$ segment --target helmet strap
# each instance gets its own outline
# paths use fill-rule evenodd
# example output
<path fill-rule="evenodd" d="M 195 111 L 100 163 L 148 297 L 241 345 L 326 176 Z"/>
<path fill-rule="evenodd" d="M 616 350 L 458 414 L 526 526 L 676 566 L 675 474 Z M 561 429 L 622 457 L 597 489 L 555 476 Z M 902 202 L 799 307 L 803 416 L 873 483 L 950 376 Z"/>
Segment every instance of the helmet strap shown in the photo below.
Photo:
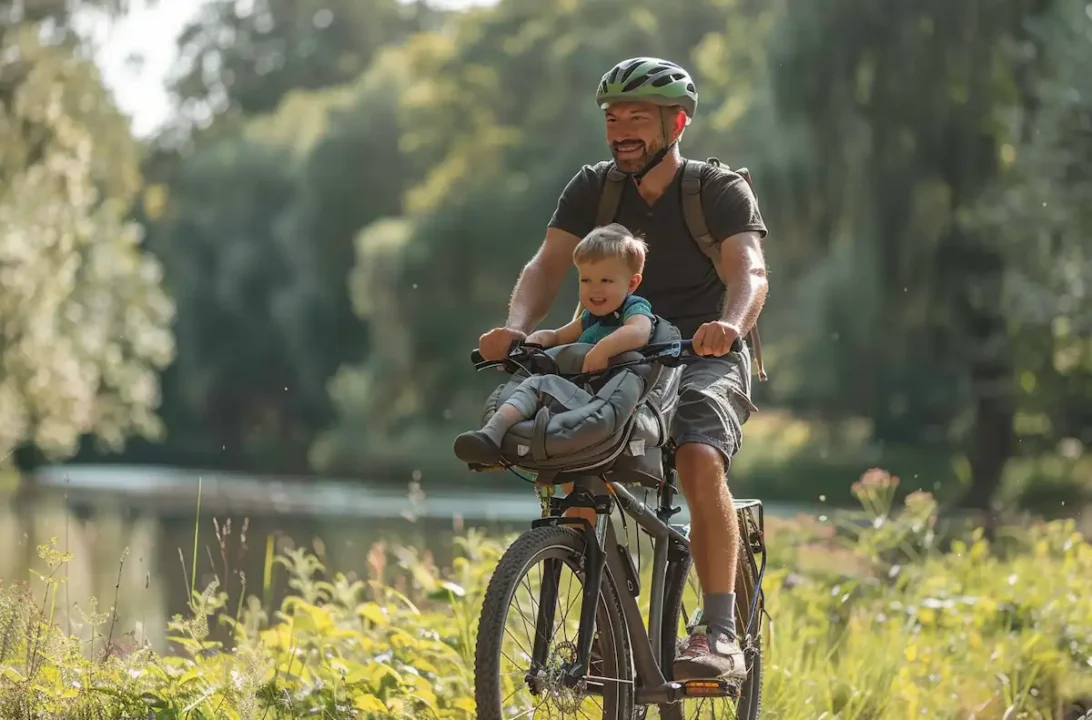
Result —
<path fill-rule="evenodd" d="M 639 171 L 631 175 L 635 182 L 639 185 L 642 178 L 663 160 L 676 143 L 672 141 L 671 145 L 662 148 L 654 154 L 647 164 Z"/>
<path fill-rule="evenodd" d="M 639 185 L 644 176 L 658 165 L 678 143 L 678 139 L 668 141 L 674 131 L 673 124 L 676 113 L 672 113 L 669 108 L 661 108 L 660 116 L 665 145 L 651 157 L 649 161 L 640 171 L 630 174 L 635 183 Z"/>

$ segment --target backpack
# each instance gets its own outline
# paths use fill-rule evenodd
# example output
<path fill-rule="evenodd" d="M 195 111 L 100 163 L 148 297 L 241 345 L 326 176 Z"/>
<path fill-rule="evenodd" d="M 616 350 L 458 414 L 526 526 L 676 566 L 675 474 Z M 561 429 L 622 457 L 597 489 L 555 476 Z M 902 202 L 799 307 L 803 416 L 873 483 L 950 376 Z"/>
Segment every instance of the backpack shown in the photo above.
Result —
<path fill-rule="evenodd" d="M 701 178 L 703 167 L 707 164 L 719 169 L 731 170 L 728 166 L 722 165 L 717 158 L 711 157 L 705 163 L 690 160 L 684 161 L 684 174 L 682 182 L 682 207 L 687 226 L 693 240 L 717 269 L 719 261 L 718 243 L 709 231 L 701 204 Z M 596 227 L 601 227 L 615 221 L 624 185 L 628 178 L 611 163 L 604 178 L 596 218 Z M 762 357 L 757 321 L 746 337 L 752 349 L 759 380 L 763 382 L 767 380 Z M 735 172 L 743 177 L 754 193 L 752 180 L 748 168 L 739 168 Z"/>

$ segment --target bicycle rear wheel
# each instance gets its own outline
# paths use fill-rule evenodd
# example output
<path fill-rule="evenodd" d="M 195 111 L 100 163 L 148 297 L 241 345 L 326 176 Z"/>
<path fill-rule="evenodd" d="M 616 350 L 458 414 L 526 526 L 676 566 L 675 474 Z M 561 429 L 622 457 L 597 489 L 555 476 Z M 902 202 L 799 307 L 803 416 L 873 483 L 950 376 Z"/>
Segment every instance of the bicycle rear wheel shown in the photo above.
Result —
<path fill-rule="evenodd" d="M 761 712 L 763 664 L 763 622 L 764 608 L 757 582 L 758 573 L 753 550 L 747 540 L 753 531 L 753 517 L 742 511 L 739 515 L 742 533 L 736 581 L 736 629 L 749 671 L 741 685 L 739 699 L 725 698 L 688 699 L 676 704 L 659 706 L 660 720 L 757 720 Z M 669 565 L 666 581 L 663 632 L 663 671 L 666 678 L 671 678 L 671 671 L 679 641 L 686 637 L 687 629 L 701 605 L 702 594 L 691 556 L 687 556 Z M 746 627 L 753 602 L 756 607 L 753 628 Z"/>
<path fill-rule="evenodd" d="M 633 674 L 630 643 L 617 595 L 606 573 L 601 587 L 588 678 L 577 689 L 566 688 L 560 679 L 562 665 L 575 660 L 583 580 L 584 535 L 566 526 L 538 527 L 520 536 L 502 556 L 486 590 L 478 632 L 475 661 L 475 690 L 478 720 L 506 720 L 516 717 L 568 717 L 613 720 L 631 720 L 633 713 Z M 542 612 L 538 601 L 543 584 L 556 590 L 556 606 L 562 612 Z M 545 660 L 541 667 L 531 667 L 537 639 Z M 540 618 L 547 618 L 547 633 L 539 625 Z M 515 644 L 504 644 L 509 637 Z M 573 589 L 572 576 L 578 580 Z"/>

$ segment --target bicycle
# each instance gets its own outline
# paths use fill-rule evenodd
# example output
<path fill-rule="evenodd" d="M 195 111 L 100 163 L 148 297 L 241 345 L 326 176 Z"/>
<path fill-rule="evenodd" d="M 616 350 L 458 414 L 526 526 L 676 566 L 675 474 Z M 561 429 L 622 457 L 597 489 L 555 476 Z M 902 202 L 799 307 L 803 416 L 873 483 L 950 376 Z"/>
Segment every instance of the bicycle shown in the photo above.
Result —
<path fill-rule="evenodd" d="M 760 714 L 762 695 L 762 616 L 766 615 L 762 585 L 766 564 L 763 505 L 760 500 L 735 500 L 741 538 L 736 586 L 737 632 L 749 669 L 742 683 L 713 680 L 674 681 L 670 673 L 677 648 L 692 620 L 682 605 L 693 561 L 689 552 L 689 526 L 669 523 L 682 508 L 672 506 L 678 487 L 673 444 L 663 453 L 663 481 L 658 483 L 656 507 L 639 500 L 624 485 L 606 478 L 608 469 L 599 469 L 600 474 L 560 473 L 537 484 L 542 514 L 502 555 L 486 590 L 475 652 L 475 693 L 479 720 L 510 720 L 534 714 L 549 701 L 560 710 L 594 718 L 580 708 L 597 708 L 604 719 L 644 719 L 651 706 L 657 706 L 662 720 L 682 720 L 682 702 L 693 699 L 724 702 L 724 711 L 701 716 L 755 720 Z M 545 561 L 534 621 L 532 648 L 519 647 L 531 663 L 521 679 L 538 703 L 529 712 L 509 705 L 514 694 L 522 689 L 518 674 L 502 673 L 502 658 L 514 661 L 501 650 L 513 598 L 525 627 L 528 625 L 517 592 L 520 582 L 539 561 Z M 644 532 L 654 542 L 647 628 L 638 603 L 641 591 L 641 575 L 627 547 L 620 543 L 612 517 L 616 506 Z M 576 642 L 564 641 L 551 650 L 562 567 L 568 567 L 584 588 L 576 593 L 581 601 Z M 643 348 L 645 358 L 676 364 L 684 361 L 690 341 L 676 341 Z M 527 350 L 515 345 L 506 360 L 484 362 L 476 351 L 471 355 L 477 369 L 502 366 L 510 371 L 523 366 Z M 581 518 L 563 516 L 570 507 L 595 510 L 595 526 Z M 573 491 L 563 498 L 555 497 L 554 486 L 574 481 Z M 506 697 L 506 680 L 516 690 Z"/>

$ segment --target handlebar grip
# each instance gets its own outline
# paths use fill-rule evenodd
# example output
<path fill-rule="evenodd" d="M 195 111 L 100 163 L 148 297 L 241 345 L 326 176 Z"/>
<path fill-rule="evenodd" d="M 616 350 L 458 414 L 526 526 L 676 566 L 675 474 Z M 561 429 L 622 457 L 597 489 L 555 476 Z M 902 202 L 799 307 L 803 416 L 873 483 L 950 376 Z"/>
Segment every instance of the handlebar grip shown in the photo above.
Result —
<path fill-rule="evenodd" d="M 484 362 L 484 358 L 483 357 L 478 349 L 473 349 L 470 355 L 471 361 L 474 365 Z"/>
<path fill-rule="evenodd" d="M 672 355 L 680 355 L 691 350 L 692 344 L 692 340 L 686 339 L 684 340 L 671 341 L 647 345 L 639 351 L 647 357 L 653 357 L 660 353 L 668 352 Z"/>

